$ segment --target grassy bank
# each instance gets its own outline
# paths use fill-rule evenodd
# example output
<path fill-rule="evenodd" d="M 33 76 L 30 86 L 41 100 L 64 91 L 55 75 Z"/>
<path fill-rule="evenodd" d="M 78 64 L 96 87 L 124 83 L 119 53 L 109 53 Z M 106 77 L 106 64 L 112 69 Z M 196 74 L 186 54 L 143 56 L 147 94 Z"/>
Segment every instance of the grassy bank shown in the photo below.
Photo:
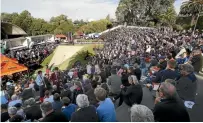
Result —
<path fill-rule="evenodd" d="M 92 54 L 94 55 L 95 53 L 93 49 L 94 48 L 96 47 L 103 48 L 103 44 L 88 44 L 86 45 L 82 45 L 80 46 L 84 46 L 81 50 L 72 56 L 72 57 L 68 59 L 58 66 L 60 68 L 58 69 L 65 70 L 71 68 L 73 64 L 77 61 L 79 61 L 83 64 L 85 64 L 88 62 L 84 59 L 86 55 L 86 53 L 87 51 Z M 77 45 L 75 46 L 79 46 L 81 45 Z"/>

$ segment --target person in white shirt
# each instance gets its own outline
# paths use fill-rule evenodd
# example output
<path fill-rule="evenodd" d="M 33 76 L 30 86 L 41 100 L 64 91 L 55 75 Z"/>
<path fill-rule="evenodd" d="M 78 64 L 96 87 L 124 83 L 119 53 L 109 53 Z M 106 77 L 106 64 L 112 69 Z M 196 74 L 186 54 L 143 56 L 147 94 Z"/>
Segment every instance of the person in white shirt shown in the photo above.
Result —
<path fill-rule="evenodd" d="M 91 74 L 91 69 L 92 67 L 90 63 L 89 63 L 86 68 L 87 68 L 87 74 Z"/>
<path fill-rule="evenodd" d="M 53 103 L 54 102 L 53 97 L 54 96 L 49 94 L 51 93 L 47 90 L 46 92 L 45 90 L 45 95 L 43 103 L 44 102 L 48 102 Z"/>

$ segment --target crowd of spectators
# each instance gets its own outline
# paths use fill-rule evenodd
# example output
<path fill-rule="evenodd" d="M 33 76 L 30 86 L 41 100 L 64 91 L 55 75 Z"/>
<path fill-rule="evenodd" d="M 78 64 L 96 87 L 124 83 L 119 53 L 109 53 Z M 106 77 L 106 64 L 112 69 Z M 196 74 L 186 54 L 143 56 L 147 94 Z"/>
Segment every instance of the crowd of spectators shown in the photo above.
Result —
<path fill-rule="evenodd" d="M 190 121 L 190 116 L 187 110 L 193 106 L 187 103 L 195 105 L 195 98 L 197 91 L 197 79 L 196 75 L 202 70 L 203 64 L 203 58 L 202 54 L 203 46 L 203 34 L 197 32 L 193 33 L 189 31 L 179 32 L 168 30 L 162 31 L 157 29 L 147 28 L 132 28 L 122 27 L 103 34 L 102 37 L 105 41 L 104 48 L 97 51 L 97 54 L 91 58 L 86 66 L 77 65 L 70 69 L 64 72 L 60 71 L 56 66 L 52 72 L 47 66 L 46 72 L 38 71 L 37 78 L 26 80 L 15 85 L 11 82 L 7 82 L 5 86 L 1 89 L 1 122 L 28 121 L 57 122 L 143 122 L 174 122 L 186 122 Z M 142 88 L 148 88 L 154 98 L 154 108 L 152 109 L 142 104 L 144 94 Z"/>

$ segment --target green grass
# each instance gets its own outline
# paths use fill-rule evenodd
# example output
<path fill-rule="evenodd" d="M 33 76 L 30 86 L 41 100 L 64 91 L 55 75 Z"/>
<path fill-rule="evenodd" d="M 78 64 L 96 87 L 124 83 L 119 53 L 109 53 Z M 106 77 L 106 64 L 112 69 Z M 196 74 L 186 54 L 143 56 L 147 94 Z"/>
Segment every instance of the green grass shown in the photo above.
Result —
<path fill-rule="evenodd" d="M 70 58 L 68 59 L 58 66 L 60 68 L 58 69 L 65 70 L 71 68 L 73 64 L 77 61 L 79 61 L 83 64 L 86 64 L 87 62 L 88 61 L 84 60 L 87 51 L 93 55 L 95 54 L 94 50 L 92 49 L 96 46 L 97 47 L 103 48 L 103 44 L 95 44 L 97 45 L 93 44 L 88 44 L 86 45 L 82 45 L 83 46 L 84 46 L 80 51 L 75 54 Z M 76 45 L 76 46 L 80 46 L 80 45 Z"/>
<path fill-rule="evenodd" d="M 35 77 L 38 71 L 40 70 L 44 72 L 45 72 L 47 63 L 49 66 L 49 64 L 55 53 L 56 49 L 48 56 L 48 57 L 44 59 L 44 61 L 40 64 L 42 68 L 35 70 L 35 71 L 31 76 Z"/>

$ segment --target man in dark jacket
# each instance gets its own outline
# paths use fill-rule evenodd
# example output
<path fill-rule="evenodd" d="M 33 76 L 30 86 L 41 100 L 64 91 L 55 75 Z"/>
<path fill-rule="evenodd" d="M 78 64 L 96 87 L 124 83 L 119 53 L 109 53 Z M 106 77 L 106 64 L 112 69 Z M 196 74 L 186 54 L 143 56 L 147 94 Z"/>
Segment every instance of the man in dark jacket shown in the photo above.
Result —
<path fill-rule="evenodd" d="M 40 106 L 37 104 L 36 103 L 34 98 L 30 98 L 30 99 L 25 101 L 26 105 L 28 105 L 28 107 L 24 109 L 25 115 L 26 113 L 26 118 L 27 120 L 31 120 L 33 123 L 34 120 L 38 120 L 38 119 L 42 118 L 42 113 L 40 109 Z"/>
<path fill-rule="evenodd" d="M 87 97 L 88 95 L 88 100 L 90 101 L 90 105 L 92 105 L 97 106 L 98 104 L 98 100 L 97 102 L 96 97 L 94 93 L 94 90 L 97 86 L 97 82 L 95 81 L 93 81 L 91 82 L 92 88 L 86 92 Z"/>
<path fill-rule="evenodd" d="M 119 94 L 121 89 L 120 88 L 121 84 L 122 84 L 121 80 L 121 76 L 120 78 L 116 73 L 116 69 L 113 69 L 111 72 L 111 76 L 109 78 L 107 83 L 109 87 L 110 91 L 111 94 L 114 95 L 118 95 Z"/>
<path fill-rule="evenodd" d="M 166 69 L 167 65 L 167 61 L 166 61 L 164 56 L 160 56 L 159 59 L 159 63 L 161 66 L 162 71 L 163 70 Z"/>
<path fill-rule="evenodd" d="M 26 84 L 24 85 L 25 89 L 23 91 L 21 97 L 22 95 L 22 100 L 24 101 L 30 98 L 35 98 L 35 91 L 31 88 L 29 88 L 28 84 Z"/>
<path fill-rule="evenodd" d="M 177 87 L 177 92 L 181 99 L 187 101 L 195 101 L 195 98 L 197 90 L 197 79 L 194 73 L 193 74 L 194 69 L 192 65 L 188 64 L 181 64 L 183 65 L 179 65 L 179 68 L 182 76 L 180 78 L 177 82 L 176 89 Z"/>
<path fill-rule="evenodd" d="M 190 59 L 192 66 L 193 64 L 194 70 L 194 72 L 199 73 L 199 70 L 200 72 L 203 66 L 203 57 L 200 50 L 195 50 L 193 54 L 193 56 L 191 60 Z"/>
<path fill-rule="evenodd" d="M 43 119 L 39 121 L 46 122 L 69 122 L 66 118 L 64 114 L 61 112 L 57 112 L 53 110 L 52 105 L 50 102 L 45 102 L 41 104 L 40 107 L 42 112 L 43 118 Z"/>
<path fill-rule="evenodd" d="M 153 81 L 152 82 L 158 83 L 163 82 L 167 79 L 173 79 L 173 80 L 177 79 L 179 75 L 177 71 L 175 69 L 176 65 L 176 61 L 174 60 L 170 60 L 167 62 L 167 66 L 166 70 L 163 70 L 157 73 L 155 78 L 151 80 Z"/>
<path fill-rule="evenodd" d="M 176 92 L 176 88 L 170 83 L 168 83 L 164 82 L 163 84 L 162 82 L 158 91 L 159 95 L 160 96 L 155 99 L 154 115 L 154 117 L 155 121 L 162 122 L 190 122 L 190 118 L 188 113 L 182 101 L 178 96 Z"/>

